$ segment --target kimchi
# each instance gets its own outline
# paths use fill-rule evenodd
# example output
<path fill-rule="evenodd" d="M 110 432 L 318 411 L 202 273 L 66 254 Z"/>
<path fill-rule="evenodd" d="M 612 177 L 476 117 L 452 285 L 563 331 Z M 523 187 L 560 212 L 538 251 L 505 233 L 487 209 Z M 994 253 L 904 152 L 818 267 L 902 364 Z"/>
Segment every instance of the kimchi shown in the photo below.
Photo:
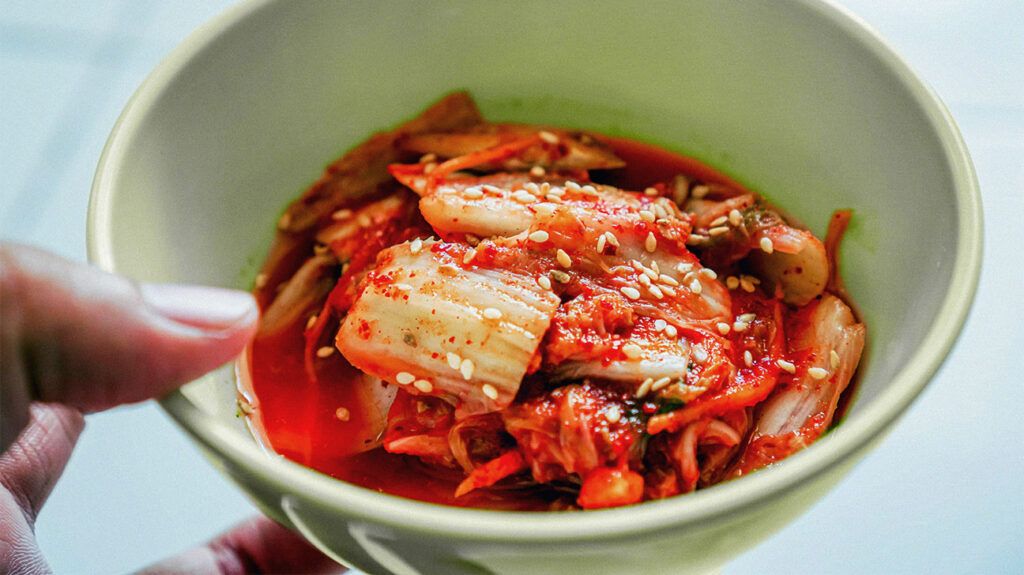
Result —
<path fill-rule="evenodd" d="M 255 430 L 275 452 L 341 479 L 388 493 L 451 505 L 527 510 L 606 508 L 684 494 L 770 466 L 819 439 L 836 420 L 863 350 L 865 335 L 838 278 L 836 249 L 849 212 L 837 212 L 825 243 L 757 195 L 701 163 L 643 143 L 576 130 L 486 122 L 467 93 L 450 94 L 403 127 L 374 136 L 329 166 L 320 179 L 279 217 L 276 238 L 255 285 L 263 313 L 259 332 L 247 353 L 248 375 L 240 398 Z"/>

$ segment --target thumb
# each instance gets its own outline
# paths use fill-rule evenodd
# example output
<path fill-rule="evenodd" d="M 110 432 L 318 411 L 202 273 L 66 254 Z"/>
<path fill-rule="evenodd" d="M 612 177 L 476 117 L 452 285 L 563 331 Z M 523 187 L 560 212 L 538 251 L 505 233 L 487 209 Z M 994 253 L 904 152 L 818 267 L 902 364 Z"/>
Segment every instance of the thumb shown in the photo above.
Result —
<path fill-rule="evenodd" d="M 0 368 L 0 395 L 4 424 L 0 426 L 0 449 L 7 446 L 27 419 L 27 401 L 61 402 L 89 412 L 160 395 L 220 365 L 238 354 L 252 335 L 258 313 L 253 297 L 244 292 L 195 286 L 136 284 L 129 280 L 28 247 L 0 244 L 0 351 L 4 359 Z"/>

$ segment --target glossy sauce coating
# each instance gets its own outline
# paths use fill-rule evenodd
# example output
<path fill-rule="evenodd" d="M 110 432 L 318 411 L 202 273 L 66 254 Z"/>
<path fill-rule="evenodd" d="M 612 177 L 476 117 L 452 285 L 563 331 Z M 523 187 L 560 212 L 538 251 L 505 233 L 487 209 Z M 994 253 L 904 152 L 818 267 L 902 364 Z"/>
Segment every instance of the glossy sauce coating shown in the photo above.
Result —
<path fill-rule="evenodd" d="M 351 395 L 353 387 L 345 383 L 361 374 L 342 360 L 329 362 L 316 383 L 308 380 L 303 364 L 304 324 L 298 322 L 273 335 L 258 338 L 250 348 L 248 360 L 250 379 L 241 383 L 255 410 L 250 420 L 255 432 L 270 449 L 283 456 L 331 476 L 378 491 L 415 499 L 450 505 L 501 509 L 546 510 L 566 495 L 553 488 L 506 489 L 480 489 L 458 499 L 454 497 L 455 488 L 464 477 L 462 473 L 424 464 L 417 457 L 388 453 L 380 447 L 358 455 L 346 455 L 350 444 L 344 439 L 356 435 L 365 423 L 364 415 L 354 411 L 346 414 L 347 420 L 338 417 L 338 407 L 358 404 Z M 696 160 L 671 153 L 656 147 L 626 139 L 604 138 L 628 167 L 603 174 L 595 172 L 595 181 L 642 192 L 649 185 L 669 181 L 679 173 L 707 182 L 725 184 L 737 189 L 743 189 L 737 183 Z"/>

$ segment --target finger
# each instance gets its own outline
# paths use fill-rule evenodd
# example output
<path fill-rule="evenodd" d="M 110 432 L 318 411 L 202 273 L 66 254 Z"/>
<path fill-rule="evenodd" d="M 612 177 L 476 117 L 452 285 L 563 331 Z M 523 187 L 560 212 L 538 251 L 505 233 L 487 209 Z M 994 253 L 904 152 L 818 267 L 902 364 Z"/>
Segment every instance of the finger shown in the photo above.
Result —
<path fill-rule="evenodd" d="M 80 412 L 73 408 L 58 404 L 33 404 L 30 409 L 30 422 L 10 448 L 0 455 L 0 485 L 7 489 L 24 511 L 29 522 L 33 524 L 40 509 L 62 473 L 77 440 L 84 426 L 84 420 Z"/>
<path fill-rule="evenodd" d="M 127 279 L 30 248 L 0 244 L 0 316 L 3 360 L 0 375 L 0 399 L 15 397 L 26 389 L 31 399 L 65 403 L 89 412 L 161 395 L 237 356 L 253 332 L 258 313 L 253 298 L 244 292 L 195 286 L 137 285 Z M 4 420 L 11 406 L 4 402 Z M 12 433 L 4 425 L 3 434 Z"/>
<path fill-rule="evenodd" d="M 155 564 L 141 571 L 145 575 L 170 575 L 196 573 L 231 575 L 250 573 L 306 573 L 311 574 L 342 573 L 347 570 L 328 558 L 299 536 L 265 517 L 257 517 L 240 524 L 207 544 Z"/>
<path fill-rule="evenodd" d="M 38 513 L 62 473 L 84 424 L 82 414 L 73 408 L 57 404 L 35 404 L 30 409 L 30 422 L 11 447 L 0 455 L 0 573 L 48 573 L 49 569 L 36 544 L 33 527 Z"/>

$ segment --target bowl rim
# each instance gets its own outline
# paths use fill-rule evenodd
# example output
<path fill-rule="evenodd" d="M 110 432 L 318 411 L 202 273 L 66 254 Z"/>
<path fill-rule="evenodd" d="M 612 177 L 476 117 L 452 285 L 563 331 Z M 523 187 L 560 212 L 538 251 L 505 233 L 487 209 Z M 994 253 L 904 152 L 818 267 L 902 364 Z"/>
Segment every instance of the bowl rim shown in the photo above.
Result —
<path fill-rule="evenodd" d="M 345 516 L 392 527 L 460 539 L 533 543 L 552 543 L 633 537 L 643 533 L 722 520 L 795 490 L 860 454 L 904 413 L 940 368 L 958 338 L 974 299 L 981 270 L 983 231 L 981 200 L 976 174 L 960 132 L 945 105 L 898 54 L 864 21 L 832 0 L 793 0 L 794 4 L 816 12 L 860 44 L 889 69 L 917 103 L 942 146 L 956 193 L 958 242 L 948 290 L 919 348 L 876 400 L 816 444 L 792 456 L 769 470 L 687 495 L 621 508 L 569 514 L 466 509 L 417 501 L 378 492 L 332 478 L 281 457 L 271 457 L 255 443 L 238 442 L 238 432 L 205 413 L 178 390 L 159 400 L 162 407 L 204 449 L 285 493 L 298 493 Z M 87 223 L 88 260 L 111 273 L 117 271 L 110 229 L 113 185 L 138 125 L 175 77 L 195 58 L 217 41 L 220 36 L 254 14 L 274 4 L 276 0 L 255 0 L 235 5 L 197 29 L 173 51 L 148 76 L 132 96 L 114 126 L 101 155 L 92 186 Z"/>

